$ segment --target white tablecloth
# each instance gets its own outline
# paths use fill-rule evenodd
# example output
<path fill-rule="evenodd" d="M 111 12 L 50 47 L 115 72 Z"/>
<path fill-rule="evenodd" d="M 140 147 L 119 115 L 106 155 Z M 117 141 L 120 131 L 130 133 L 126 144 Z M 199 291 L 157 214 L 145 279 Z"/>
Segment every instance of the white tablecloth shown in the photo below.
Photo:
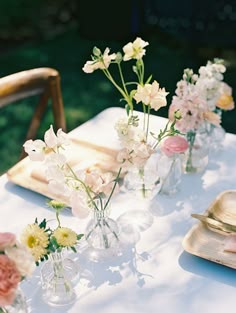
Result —
<path fill-rule="evenodd" d="M 203 213 L 218 194 L 224 190 L 235 189 L 236 177 L 236 135 L 227 133 L 225 138 L 223 151 L 212 156 L 205 172 L 201 174 L 184 175 L 182 179 L 181 190 L 177 195 L 169 197 L 161 196 L 156 197 L 151 209 L 146 207 L 145 202 L 124 194 L 117 195 L 112 203 L 112 217 L 116 219 L 123 213 L 133 210 L 142 210 L 151 216 L 153 222 L 151 226 L 141 233 L 141 237 L 137 244 L 124 247 L 121 255 L 96 262 L 89 260 L 85 244 L 81 244 L 76 260 L 80 264 L 81 278 L 76 288 L 78 295 L 77 301 L 69 307 L 59 308 L 50 307 L 42 301 L 39 279 L 39 267 L 31 279 L 22 283 L 22 287 L 27 297 L 31 313 L 57 312 L 84 313 L 140 313 L 147 312 L 152 313 L 160 312 L 165 313 L 234 312 L 236 305 L 236 272 L 232 269 L 189 254 L 183 250 L 182 241 L 185 235 L 196 221 L 191 217 L 191 213 Z M 45 197 L 34 192 L 15 185 L 7 180 L 7 176 L 3 174 L 0 178 L 0 231 L 11 231 L 19 234 L 25 225 L 33 222 L 36 216 L 40 220 L 44 218 L 55 218 L 54 213 L 45 205 Z M 119 146 L 113 122 L 120 116 L 126 113 L 120 108 L 109 108 L 71 132 L 71 135 L 100 144 L 115 147 Z M 62 215 L 62 222 L 80 232 L 84 230 L 88 220 L 80 220 L 72 216 L 70 211 L 66 210 Z M 162 127 L 167 122 L 164 118 L 152 117 L 151 124 L 151 129 Z"/>

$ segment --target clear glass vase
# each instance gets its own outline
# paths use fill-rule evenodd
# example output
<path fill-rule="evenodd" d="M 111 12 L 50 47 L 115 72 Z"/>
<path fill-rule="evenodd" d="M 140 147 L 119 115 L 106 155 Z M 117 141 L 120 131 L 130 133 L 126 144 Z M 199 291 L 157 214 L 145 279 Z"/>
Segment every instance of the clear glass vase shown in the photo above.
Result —
<path fill-rule="evenodd" d="M 160 157 L 158 162 L 158 166 L 159 170 L 158 169 L 159 176 L 161 180 L 161 188 L 159 192 L 159 194 L 170 195 L 172 195 L 176 193 L 180 188 L 182 173 L 182 159 L 180 154 L 176 153 L 171 156 L 167 156 L 166 154 L 162 153 Z"/>
<path fill-rule="evenodd" d="M 86 228 L 85 234 L 85 238 L 90 246 L 95 249 L 103 250 L 116 248 L 119 244 L 119 229 L 117 224 L 115 220 L 109 218 L 110 209 L 110 205 L 106 206 L 107 199 L 95 199 L 94 202 L 95 206 L 93 208 L 93 218 L 89 222 Z"/>
<path fill-rule="evenodd" d="M 225 129 L 221 126 L 222 125 L 217 126 L 211 123 L 207 122 L 206 121 L 205 125 L 207 133 L 209 137 L 209 147 L 210 153 L 215 153 L 215 152 L 219 153 L 222 149 L 223 147 L 223 143 L 226 133 Z M 222 111 L 221 109 L 217 109 L 216 108 L 215 113 L 219 115 L 219 116 L 222 121 Z"/>
<path fill-rule="evenodd" d="M 208 163 L 209 157 L 209 137 L 206 131 L 205 127 L 203 127 L 197 130 L 188 131 L 186 135 L 186 138 L 188 142 L 189 146 L 185 153 L 185 157 L 183 161 L 183 169 L 185 173 L 193 173 L 202 172 L 206 167 Z"/>
<path fill-rule="evenodd" d="M 15 295 L 15 297 L 13 303 L 4 307 L 0 307 L 0 313 L 28 313 L 28 309 L 25 296 L 19 286 L 16 290 Z"/>
<path fill-rule="evenodd" d="M 74 285 L 73 281 L 77 281 L 79 273 L 78 268 L 76 264 L 73 260 L 64 257 L 62 252 L 57 252 L 49 254 L 49 260 L 42 266 L 41 270 L 41 274 L 42 296 L 44 301 L 50 305 L 55 306 L 62 306 L 67 305 L 73 303 L 76 299 L 76 294 L 74 289 Z"/>
<path fill-rule="evenodd" d="M 124 178 L 123 185 L 125 191 L 134 193 L 134 194 L 143 198 L 148 198 L 146 199 L 152 198 L 158 193 L 161 187 L 161 183 L 160 178 L 158 175 L 158 166 L 159 152 L 155 152 L 157 153 L 152 154 L 145 164 L 141 166 L 131 166 L 128 171 Z"/>
<path fill-rule="evenodd" d="M 212 124 L 208 123 L 207 127 L 207 131 L 209 138 L 209 147 L 210 153 L 214 153 L 217 152 L 217 153 L 223 149 L 223 143 L 226 133 L 226 132 L 222 126 L 216 126 Z"/>

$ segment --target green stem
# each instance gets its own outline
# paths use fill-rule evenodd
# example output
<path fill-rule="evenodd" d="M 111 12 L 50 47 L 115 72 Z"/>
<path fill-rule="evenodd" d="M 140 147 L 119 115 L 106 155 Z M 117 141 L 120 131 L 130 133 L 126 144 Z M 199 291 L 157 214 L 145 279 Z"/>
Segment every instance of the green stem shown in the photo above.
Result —
<path fill-rule="evenodd" d="M 86 192 L 90 200 L 96 209 L 98 210 L 98 208 L 95 202 L 91 196 L 90 192 L 89 192 L 88 188 L 84 182 L 77 177 L 77 176 L 71 167 L 67 162 L 66 164 L 68 168 L 71 172 L 75 180 L 77 180 L 84 188 L 84 189 Z"/>
<path fill-rule="evenodd" d="M 146 134 L 146 142 L 148 138 L 149 127 L 150 113 L 150 105 L 148 105 L 147 119 Z"/>
<path fill-rule="evenodd" d="M 56 218 L 58 223 L 58 227 L 61 227 L 59 216 L 59 210 L 56 210 Z"/>
<path fill-rule="evenodd" d="M 186 172 L 191 172 L 193 171 L 192 158 L 192 152 L 196 136 L 196 132 L 194 131 L 191 131 L 187 132 L 187 139 L 189 143 L 188 156 L 186 164 Z"/>
<path fill-rule="evenodd" d="M 103 71 L 105 75 L 116 88 L 121 94 L 126 101 L 130 107 L 131 111 L 133 111 L 133 104 L 131 99 L 128 93 L 126 87 L 124 92 L 123 90 L 116 82 L 110 73 L 107 69 L 104 69 Z"/>
<path fill-rule="evenodd" d="M 144 113 L 143 118 L 143 130 L 145 133 L 146 125 L 146 106 L 143 102 L 142 104 L 143 108 L 143 115 Z"/>
<path fill-rule="evenodd" d="M 107 205 L 108 205 L 111 198 L 113 194 L 115 189 L 118 182 L 118 181 L 122 168 L 119 168 L 118 174 L 117 175 L 115 179 L 115 183 L 114 184 L 111 192 L 109 196 L 107 201 L 104 206 L 104 210 L 106 209 Z"/>

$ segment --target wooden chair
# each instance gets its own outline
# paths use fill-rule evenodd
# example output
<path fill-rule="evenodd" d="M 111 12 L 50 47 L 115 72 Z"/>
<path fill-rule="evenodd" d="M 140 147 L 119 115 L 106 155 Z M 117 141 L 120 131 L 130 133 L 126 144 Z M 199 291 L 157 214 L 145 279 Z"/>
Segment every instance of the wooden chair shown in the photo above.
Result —
<path fill-rule="evenodd" d="M 25 140 L 31 139 L 35 139 L 36 134 L 49 100 L 51 100 L 54 122 L 54 130 L 61 128 L 66 132 L 66 123 L 64 113 L 64 109 L 61 91 L 60 80 L 60 75 L 58 71 L 52 68 L 36 68 L 34 69 L 27 70 L 0 78 L 0 108 L 16 101 L 27 98 L 32 96 L 39 95 L 39 102 L 35 109 L 29 128 L 26 135 Z M 26 155 L 23 148 L 19 159 L 23 159 Z"/>

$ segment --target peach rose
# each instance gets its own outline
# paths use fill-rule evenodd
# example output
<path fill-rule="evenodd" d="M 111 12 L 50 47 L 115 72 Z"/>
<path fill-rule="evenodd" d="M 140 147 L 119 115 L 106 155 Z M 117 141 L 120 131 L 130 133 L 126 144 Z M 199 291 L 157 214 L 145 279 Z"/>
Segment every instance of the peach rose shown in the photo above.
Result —
<path fill-rule="evenodd" d="M 221 109 L 224 110 L 230 110 L 234 109 L 234 101 L 232 96 L 227 94 L 222 94 L 219 98 L 217 102 L 216 101 L 216 106 Z"/>
<path fill-rule="evenodd" d="M 7 232 L 0 232 L 0 251 L 4 251 L 5 249 L 5 248 L 14 246 L 16 243 L 16 237 L 13 233 Z"/>
<path fill-rule="evenodd" d="M 214 125 L 219 127 L 221 122 L 221 118 L 217 113 L 210 111 L 206 111 L 208 112 L 204 112 L 203 115 L 204 119 L 208 121 L 210 123 Z"/>
<path fill-rule="evenodd" d="M 167 156 L 171 156 L 176 153 L 183 153 L 188 148 L 188 144 L 187 140 L 183 137 L 179 136 L 171 136 L 166 139 L 165 140 L 161 146 L 161 151 L 167 155 Z"/>
<path fill-rule="evenodd" d="M 16 267 L 15 263 L 11 260 L 10 260 L 8 256 L 3 254 L 0 254 L 0 307 L 2 307 L 10 304 L 13 302 L 15 295 L 15 291 L 18 285 L 18 284 L 21 280 L 21 276 L 19 272 Z"/>

